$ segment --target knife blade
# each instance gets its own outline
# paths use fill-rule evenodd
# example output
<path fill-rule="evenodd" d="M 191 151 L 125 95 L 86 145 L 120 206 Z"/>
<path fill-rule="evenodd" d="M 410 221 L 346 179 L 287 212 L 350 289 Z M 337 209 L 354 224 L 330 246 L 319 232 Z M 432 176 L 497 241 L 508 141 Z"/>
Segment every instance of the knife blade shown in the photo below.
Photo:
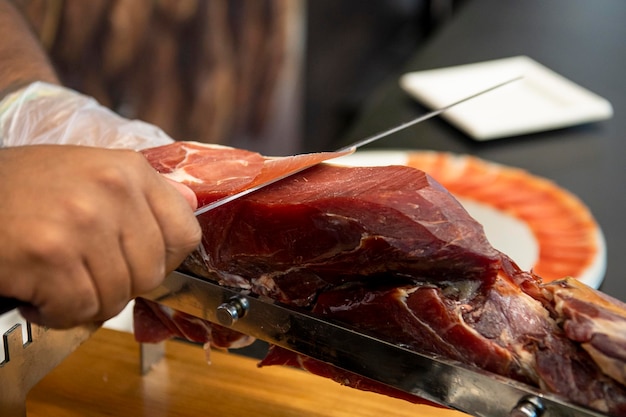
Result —
<path fill-rule="evenodd" d="M 601 417 L 600 413 L 571 403 L 554 395 L 543 393 L 527 385 L 454 362 L 418 353 L 379 339 L 343 325 L 323 320 L 308 313 L 238 289 L 227 288 L 210 281 L 177 271 L 168 276 L 160 287 L 142 297 L 183 312 L 235 330 L 384 384 L 390 387 L 475 416 L 486 417 Z"/>
<path fill-rule="evenodd" d="M 340 148 L 335 151 L 328 153 L 328 160 L 349 154 L 364 146 L 402 130 L 437 116 L 458 105 L 485 94 L 518 80 L 523 76 L 518 76 L 472 94 L 450 104 L 380 132 L 357 141 L 349 145 Z M 292 176 L 316 165 L 321 161 L 316 162 L 297 167 L 271 179 L 205 205 L 199 208 L 194 212 L 196 216 L 200 215 L 273 184 L 284 179 Z"/>

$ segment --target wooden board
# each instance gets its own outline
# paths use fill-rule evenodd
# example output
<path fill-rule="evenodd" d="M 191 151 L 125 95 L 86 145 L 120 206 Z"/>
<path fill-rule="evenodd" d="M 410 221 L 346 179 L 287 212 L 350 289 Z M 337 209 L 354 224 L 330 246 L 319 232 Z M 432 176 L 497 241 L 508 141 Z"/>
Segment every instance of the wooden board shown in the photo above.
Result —
<path fill-rule="evenodd" d="M 28 417 L 139 416 L 205 416 L 306 417 L 310 416 L 357 417 L 405 417 L 418 415 L 422 417 L 464 417 L 459 412 L 414 404 L 380 395 L 347 388 L 331 381 L 302 371 L 284 367 L 256 368 L 257 360 L 230 353 L 215 351 L 211 353 L 211 365 L 207 364 L 204 351 L 199 346 L 177 341 L 166 342 L 166 356 L 146 376 L 141 376 L 139 369 L 139 347 L 131 334 L 102 328 L 58 367 L 44 378 L 27 396 Z"/>

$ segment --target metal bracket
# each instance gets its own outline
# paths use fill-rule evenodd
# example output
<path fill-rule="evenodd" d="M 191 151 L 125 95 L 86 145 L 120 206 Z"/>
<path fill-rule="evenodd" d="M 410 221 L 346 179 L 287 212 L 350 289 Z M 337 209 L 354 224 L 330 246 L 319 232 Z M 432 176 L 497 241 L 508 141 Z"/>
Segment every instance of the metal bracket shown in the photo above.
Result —
<path fill-rule="evenodd" d="M 164 357 L 165 353 L 165 342 L 158 343 L 140 343 L 140 371 L 142 376 L 148 374 L 153 367 L 155 365 Z"/>
<path fill-rule="evenodd" d="M 67 330 L 53 330 L 26 322 L 28 340 L 23 342 L 21 324 L 16 324 L 3 334 L 5 359 L 0 364 L 0 414 L 5 417 L 26 417 L 26 397 L 29 391 L 46 375 L 67 357 L 95 331 L 100 325 L 86 325 Z"/>

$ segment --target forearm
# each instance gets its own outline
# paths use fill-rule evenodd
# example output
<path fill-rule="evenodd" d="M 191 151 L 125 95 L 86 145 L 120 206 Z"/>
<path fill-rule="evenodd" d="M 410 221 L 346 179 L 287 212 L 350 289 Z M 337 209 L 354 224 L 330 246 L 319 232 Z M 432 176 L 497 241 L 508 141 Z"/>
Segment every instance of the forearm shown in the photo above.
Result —
<path fill-rule="evenodd" d="M 0 0 L 0 100 L 7 94 L 35 81 L 42 81 L 58 84 L 58 79 L 43 49 L 19 11 L 8 0 Z"/>

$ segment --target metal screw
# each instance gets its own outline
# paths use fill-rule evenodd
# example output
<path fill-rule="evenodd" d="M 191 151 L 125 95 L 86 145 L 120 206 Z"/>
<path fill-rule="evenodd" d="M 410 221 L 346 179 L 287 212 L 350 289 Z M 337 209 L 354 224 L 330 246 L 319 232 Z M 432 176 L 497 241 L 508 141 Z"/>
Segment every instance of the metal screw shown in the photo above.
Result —
<path fill-rule="evenodd" d="M 532 396 L 523 398 L 510 412 L 510 417 L 540 417 L 545 409 L 543 404 L 539 398 Z"/>
<path fill-rule="evenodd" d="M 244 297 L 240 296 L 236 296 L 218 306 L 216 311 L 216 315 L 219 322 L 226 327 L 230 327 L 238 320 L 244 316 L 249 308 L 249 301 Z"/>

